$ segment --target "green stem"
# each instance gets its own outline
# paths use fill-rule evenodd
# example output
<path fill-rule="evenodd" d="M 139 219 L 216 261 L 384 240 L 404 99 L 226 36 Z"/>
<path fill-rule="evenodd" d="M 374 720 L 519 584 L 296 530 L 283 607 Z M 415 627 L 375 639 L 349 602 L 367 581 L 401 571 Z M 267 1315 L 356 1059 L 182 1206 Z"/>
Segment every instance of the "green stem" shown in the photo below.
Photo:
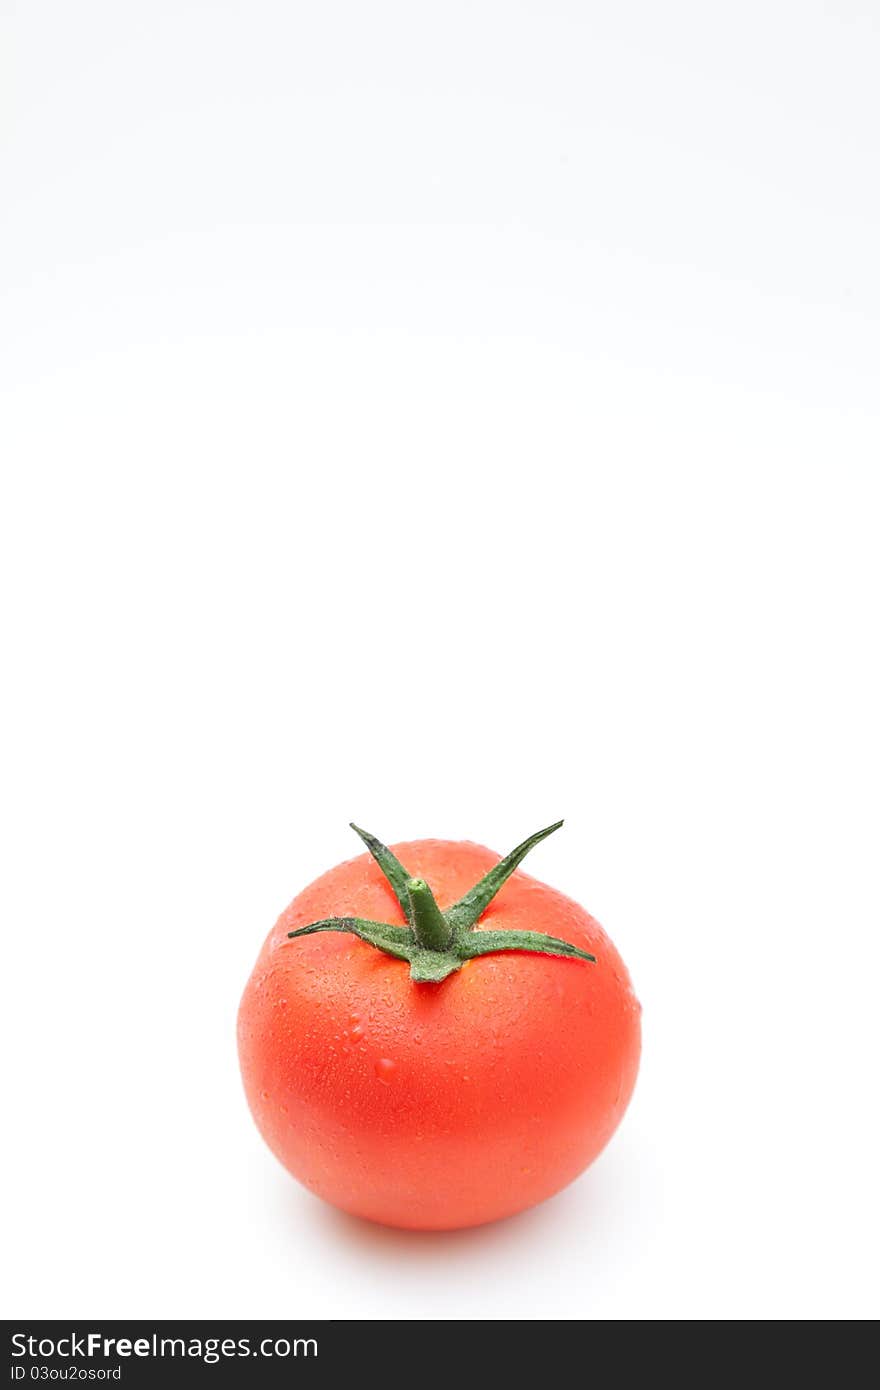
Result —
<path fill-rule="evenodd" d="M 491 869 L 471 891 L 442 913 L 426 880 L 411 875 L 390 850 L 368 832 L 355 828 L 390 884 L 410 925 L 405 926 L 345 916 L 322 919 L 287 933 L 289 939 L 330 931 L 349 933 L 394 958 L 408 961 L 414 982 L 438 984 L 469 960 L 494 953 L 521 951 L 573 959 L 594 963 L 597 958 L 570 943 L 543 933 L 518 929 L 474 930 L 480 916 L 531 848 L 563 824 L 559 822 L 531 836 Z"/>
<path fill-rule="evenodd" d="M 417 942 L 422 948 L 439 952 L 447 950 L 452 938 L 452 931 L 440 910 L 429 886 L 423 878 L 410 878 L 406 884 L 412 912 L 413 931 Z"/>

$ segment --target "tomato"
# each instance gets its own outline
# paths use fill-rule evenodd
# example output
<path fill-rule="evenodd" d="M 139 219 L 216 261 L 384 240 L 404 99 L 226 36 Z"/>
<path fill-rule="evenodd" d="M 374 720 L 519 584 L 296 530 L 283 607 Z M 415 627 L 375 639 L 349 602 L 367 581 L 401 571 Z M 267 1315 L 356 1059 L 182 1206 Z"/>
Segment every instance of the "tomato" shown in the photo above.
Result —
<path fill-rule="evenodd" d="M 472 1226 L 511 1215 L 550 1196 L 577 1177 L 606 1145 L 624 1113 L 634 1087 L 640 1055 L 640 1009 L 622 960 L 600 925 L 572 899 L 515 869 L 523 856 L 556 825 L 526 841 L 504 860 L 476 843 L 426 840 L 398 844 L 393 851 L 359 830 L 370 851 L 325 873 L 295 898 L 269 934 L 243 995 L 238 1018 L 239 1057 L 247 1099 L 260 1132 L 279 1161 L 312 1192 L 352 1214 L 397 1227 L 436 1230 Z"/>

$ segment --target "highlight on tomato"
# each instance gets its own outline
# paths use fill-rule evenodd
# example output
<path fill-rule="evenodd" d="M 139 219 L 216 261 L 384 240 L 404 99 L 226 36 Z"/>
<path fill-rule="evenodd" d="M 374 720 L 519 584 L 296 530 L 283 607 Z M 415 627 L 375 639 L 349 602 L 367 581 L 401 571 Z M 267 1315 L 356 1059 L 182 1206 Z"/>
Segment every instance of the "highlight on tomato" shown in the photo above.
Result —
<path fill-rule="evenodd" d="M 509 1216 L 553 1195 L 579 1175 L 604 1148 L 623 1116 L 635 1084 L 640 1054 L 640 1009 L 626 967 L 601 926 L 572 899 L 518 870 L 528 851 L 561 826 L 561 821 L 528 838 L 503 859 L 475 843 L 427 839 L 387 846 L 353 825 L 369 852 L 339 865 L 312 882 L 286 909 L 267 938 L 244 992 L 238 1015 L 238 1047 L 246 1097 L 260 1133 L 281 1163 L 312 1192 L 349 1213 L 392 1226 L 430 1231 L 466 1227 Z"/>

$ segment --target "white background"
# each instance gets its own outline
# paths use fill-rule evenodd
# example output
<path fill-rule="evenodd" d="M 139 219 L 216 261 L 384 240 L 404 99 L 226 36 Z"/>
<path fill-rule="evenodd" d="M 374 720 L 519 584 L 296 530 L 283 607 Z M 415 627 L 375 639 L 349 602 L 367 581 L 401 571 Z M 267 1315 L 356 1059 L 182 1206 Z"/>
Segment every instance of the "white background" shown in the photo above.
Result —
<path fill-rule="evenodd" d="M 874 2 L 407 3 L 34 0 L 2 7 L 2 393 L 3 790 L 4 1272 L 7 1316 L 800 1317 L 876 1316 L 878 897 L 878 459 L 880 455 L 880 24 Z M 444 1236 L 404 1235 L 344 1219 L 295 1186 L 261 1145 L 242 1098 L 233 1038 L 238 996 L 274 916 L 310 878 L 358 849 L 349 818 L 390 840 L 432 835 L 478 839 L 501 851 L 561 814 L 567 827 L 534 854 L 530 869 L 588 905 L 620 945 L 644 1005 L 644 1062 L 635 1100 L 615 1141 L 587 1176 L 546 1206 L 490 1229 Z"/>

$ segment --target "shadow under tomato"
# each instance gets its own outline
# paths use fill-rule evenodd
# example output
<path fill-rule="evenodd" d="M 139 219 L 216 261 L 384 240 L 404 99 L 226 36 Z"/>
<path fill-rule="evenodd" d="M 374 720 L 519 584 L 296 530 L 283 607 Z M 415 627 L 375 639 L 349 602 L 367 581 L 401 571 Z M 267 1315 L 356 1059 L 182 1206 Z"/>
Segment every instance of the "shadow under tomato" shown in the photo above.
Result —
<path fill-rule="evenodd" d="M 366 1271 L 383 1285 L 396 1286 L 403 1267 L 420 1277 L 439 1271 L 450 1287 L 470 1288 L 483 1277 L 510 1286 L 532 1276 L 534 1252 L 553 1251 L 553 1267 L 561 1280 L 566 1278 L 564 1269 L 602 1267 L 616 1249 L 623 1259 L 630 1248 L 630 1234 L 644 1225 L 646 1211 L 656 1210 L 658 1174 L 639 1143 L 623 1135 L 578 1179 L 551 1198 L 516 1215 L 480 1226 L 448 1231 L 412 1231 L 373 1223 L 336 1209 L 302 1188 L 279 1170 L 277 1196 L 280 1218 L 300 1240 L 314 1240 L 323 1248 L 334 1249 L 343 1260 L 343 1267 Z M 556 1275 L 545 1267 L 541 1277 L 545 1286 L 554 1285 Z"/>
<path fill-rule="evenodd" d="M 587 1177 L 537 1206 L 509 1217 L 479 1226 L 441 1231 L 420 1231 L 381 1225 L 336 1209 L 316 1198 L 312 1214 L 324 1229 L 326 1238 L 344 1242 L 350 1250 L 376 1258 L 420 1262 L 428 1255 L 432 1261 L 456 1263 L 460 1259 L 477 1251 L 496 1252 L 533 1240 L 536 1235 L 565 1223 L 564 1209 L 575 1203 L 582 1210 L 589 1181 Z"/>

